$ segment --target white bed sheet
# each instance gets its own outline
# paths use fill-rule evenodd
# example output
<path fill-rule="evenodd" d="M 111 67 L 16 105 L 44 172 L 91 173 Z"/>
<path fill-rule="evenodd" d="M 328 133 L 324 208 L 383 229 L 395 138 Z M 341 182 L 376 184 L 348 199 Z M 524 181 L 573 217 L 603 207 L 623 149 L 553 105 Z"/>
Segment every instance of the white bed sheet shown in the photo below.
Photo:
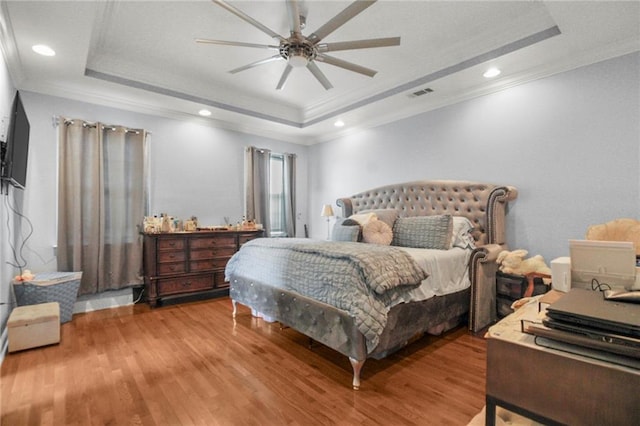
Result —
<path fill-rule="evenodd" d="M 412 302 L 425 300 L 437 295 L 440 296 L 456 292 L 470 287 L 469 270 L 468 265 L 472 250 L 455 247 L 448 250 L 441 250 L 399 247 L 409 253 L 425 271 L 429 274 L 428 278 L 422 281 L 421 285 L 413 289 L 406 294 L 400 297 L 394 304 L 405 302 Z"/>

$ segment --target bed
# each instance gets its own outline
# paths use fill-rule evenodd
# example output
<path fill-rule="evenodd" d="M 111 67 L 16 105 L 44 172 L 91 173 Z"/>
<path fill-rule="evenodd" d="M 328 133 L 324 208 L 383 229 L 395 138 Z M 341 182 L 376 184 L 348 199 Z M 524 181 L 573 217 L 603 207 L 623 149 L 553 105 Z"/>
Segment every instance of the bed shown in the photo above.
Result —
<path fill-rule="evenodd" d="M 506 249 L 505 220 L 508 203 L 518 197 L 515 187 L 467 181 L 427 180 L 378 187 L 335 201 L 342 211 L 341 217 L 358 219 L 372 214 L 381 220 L 390 210 L 396 217 L 393 227 L 394 246 L 384 247 L 378 244 L 290 239 L 261 239 L 245 244 L 227 264 L 226 275 L 229 282 L 234 318 L 238 302 L 265 316 L 290 327 L 347 356 L 353 368 L 353 389 L 360 388 L 360 372 L 367 358 L 381 359 L 405 346 L 425 333 L 438 334 L 467 321 L 470 331 L 478 331 L 496 320 L 495 274 L 497 269 L 496 259 L 499 252 Z M 467 283 L 446 292 L 438 291 L 427 296 L 423 285 L 428 279 L 437 282 L 439 275 L 432 270 L 421 276 L 415 265 L 424 270 L 409 251 L 422 251 L 398 247 L 403 225 L 426 222 L 444 224 L 443 219 L 449 217 L 447 226 L 464 221 L 470 225 L 469 234 L 472 244 L 464 250 L 464 279 Z M 369 310 L 373 304 L 374 317 L 359 318 L 360 312 L 354 313 L 352 306 L 361 304 L 343 300 L 346 293 L 335 293 L 334 289 L 349 281 L 372 280 L 373 284 L 358 282 L 353 286 L 374 302 L 363 302 Z M 382 300 L 384 318 L 378 321 L 377 300 Z M 387 276 L 390 269 L 401 276 Z M 340 266 L 324 266 L 330 262 L 338 262 Z M 390 253 L 395 257 L 391 261 L 384 260 Z M 420 293 L 420 298 L 406 295 Z M 452 247 L 441 252 L 454 252 Z"/>

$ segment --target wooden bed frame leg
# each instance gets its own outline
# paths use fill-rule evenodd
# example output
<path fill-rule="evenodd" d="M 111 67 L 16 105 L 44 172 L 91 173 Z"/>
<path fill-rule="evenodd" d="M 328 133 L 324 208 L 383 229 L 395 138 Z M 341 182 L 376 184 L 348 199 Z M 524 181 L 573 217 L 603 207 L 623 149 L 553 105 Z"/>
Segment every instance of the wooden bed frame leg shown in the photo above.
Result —
<path fill-rule="evenodd" d="M 353 381 L 352 385 L 354 390 L 359 390 L 360 384 L 360 372 L 366 360 L 359 360 L 349 357 L 349 359 L 353 369 Z"/>
<path fill-rule="evenodd" d="M 232 318 L 236 319 L 237 307 L 237 302 L 233 299 L 231 300 L 233 309 L 232 314 Z"/>

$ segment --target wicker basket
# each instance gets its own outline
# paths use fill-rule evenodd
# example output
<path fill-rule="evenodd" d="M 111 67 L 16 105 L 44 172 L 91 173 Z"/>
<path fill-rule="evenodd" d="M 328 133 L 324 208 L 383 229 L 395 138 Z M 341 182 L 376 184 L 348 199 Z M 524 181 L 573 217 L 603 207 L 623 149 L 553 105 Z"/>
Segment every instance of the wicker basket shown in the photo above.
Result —
<path fill-rule="evenodd" d="M 26 282 L 14 282 L 14 289 L 18 305 L 20 306 L 37 304 L 51 302 L 58 302 L 60 306 L 60 323 L 71 321 L 73 313 L 73 308 L 76 301 L 82 275 L 82 272 L 50 272 L 46 273 L 37 274 L 33 280 Z"/>

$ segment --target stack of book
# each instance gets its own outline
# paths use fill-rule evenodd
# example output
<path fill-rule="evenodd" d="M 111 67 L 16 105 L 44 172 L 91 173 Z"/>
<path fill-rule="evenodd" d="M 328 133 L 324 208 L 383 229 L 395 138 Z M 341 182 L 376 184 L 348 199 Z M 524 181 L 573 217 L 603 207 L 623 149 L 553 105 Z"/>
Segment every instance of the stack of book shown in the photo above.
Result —
<path fill-rule="evenodd" d="M 640 369 L 640 304 L 627 301 L 607 300 L 604 292 L 575 288 L 546 306 L 546 313 L 540 322 L 523 324 L 523 331 L 537 336 L 535 341 L 538 345 L 586 356 Z"/>

